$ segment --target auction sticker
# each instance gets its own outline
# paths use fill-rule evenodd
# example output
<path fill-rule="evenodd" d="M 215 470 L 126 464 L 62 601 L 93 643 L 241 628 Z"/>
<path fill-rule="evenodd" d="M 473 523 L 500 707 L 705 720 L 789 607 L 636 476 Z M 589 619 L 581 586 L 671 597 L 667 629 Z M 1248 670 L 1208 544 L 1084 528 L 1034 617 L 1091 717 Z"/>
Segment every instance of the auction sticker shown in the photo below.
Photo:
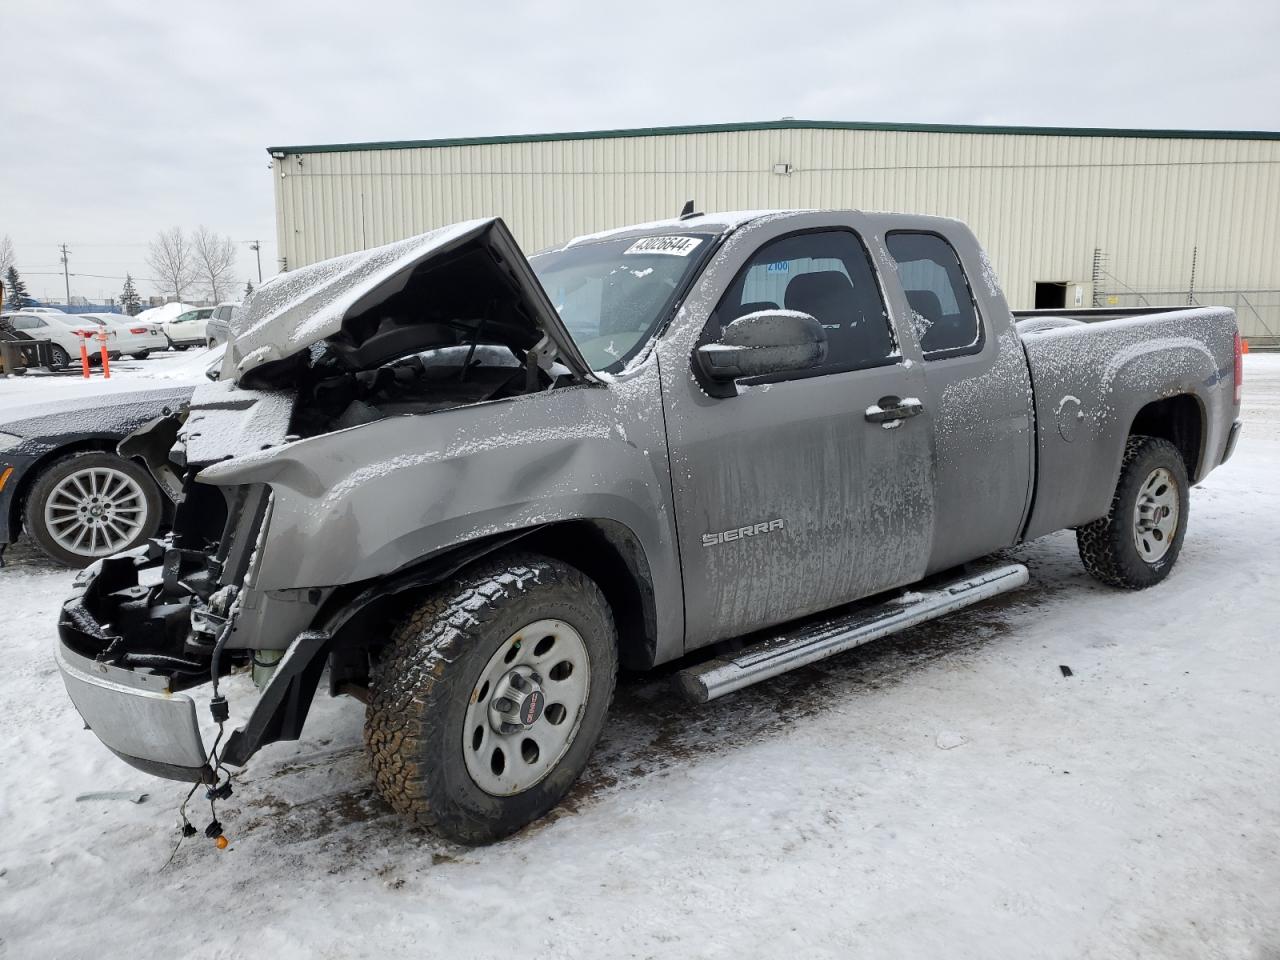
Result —
<path fill-rule="evenodd" d="M 638 240 L 625 250 L 623 254 L 658 254 L 679 256 L 683 257 L 687 256 L 702 242 L 702 238 L 685 236 L 654 236 Z"/>

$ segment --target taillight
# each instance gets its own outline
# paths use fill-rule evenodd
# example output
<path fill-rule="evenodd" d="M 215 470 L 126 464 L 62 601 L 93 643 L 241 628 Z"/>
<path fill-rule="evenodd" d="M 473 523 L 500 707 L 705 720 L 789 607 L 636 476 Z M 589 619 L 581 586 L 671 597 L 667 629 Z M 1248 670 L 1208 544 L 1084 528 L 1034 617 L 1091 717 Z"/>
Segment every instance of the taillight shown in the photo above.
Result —
<path fill-rule="evenodd" d="M 135 327 L 129 329 L 129 333 L 136 335 L 142 335 L 148 333 L 147 327 Z"/>
<path fill-rule="evenodd" d="M 1241 404 L 1243 375 L 1242 346 L 1241 336 L 1238 331 L 1234 334 L 1234 403 L 1237 407 Z"/>

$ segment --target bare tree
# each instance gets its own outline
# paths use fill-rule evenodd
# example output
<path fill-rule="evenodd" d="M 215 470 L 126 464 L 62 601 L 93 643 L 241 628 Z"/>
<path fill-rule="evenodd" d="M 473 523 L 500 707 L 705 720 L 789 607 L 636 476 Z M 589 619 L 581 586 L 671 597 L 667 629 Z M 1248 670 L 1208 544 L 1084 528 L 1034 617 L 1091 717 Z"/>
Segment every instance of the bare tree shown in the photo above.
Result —
<path fill-rule="evenodd" d="M 14 264 L 15 256 L 11 238 L 6 234 L 0 240 L 0 279 L 0 295 L 0 304 L 4 309 L 17 308 L 21 305 L 13 303 L 13 295 L 4 281 L 8 279 L 8 271 Z"/>
<path fill-rule="evenodd" d="M 230 295 L 234 282 L 233 275 L 236 259 L 236 250 L 233 241 L 228 237 L 219 235 L 202 225 L 192 234 L 191 243 L 197 267 L 197 284 L 212 301 L 218 302 Z"/>
<path fill-rule="evenodd" d="M 191 244 L 178 226 L 157 234 L 150 244 L 146 260 L 149 269 L 165 296 L 172 292 L 177 300 L 182 300 L 195 282 L 197 267 L 196 258 Z"/>

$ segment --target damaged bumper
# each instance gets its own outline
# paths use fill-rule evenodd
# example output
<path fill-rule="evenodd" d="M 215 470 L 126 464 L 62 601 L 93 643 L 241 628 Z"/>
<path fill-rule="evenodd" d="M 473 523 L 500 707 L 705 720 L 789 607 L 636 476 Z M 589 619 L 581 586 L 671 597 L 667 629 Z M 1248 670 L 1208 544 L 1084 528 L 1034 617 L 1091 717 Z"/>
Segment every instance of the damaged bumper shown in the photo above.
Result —
<path fill-rule="evenodd" d="M 72 596 L 64 603 L 60 616 L 56 662 L 69 695 L 88 728 L 115 754 L 139 770 L 176 780 L 213 782 L 197 720 L 194 700 L 174 689 L 185 680 L 188 687 L 210 678 L 207 666 L 199 659 L 158 652 L 157 646 L 186 633 L 191 615 L 186 605 L 150 603 L 151 589 L 138 583 L 138 571 L 155 560 L 156 546 L 140 548 L 94 564 L 79 575 Z M 144 644 L 126 643 L 103 613 L 107 610 L 129 619 L 128 607 L 135 623 L 140 612 L 146 615 L 146 625 Z"/>
<path fill-rule="evenodd" d="M 167 678 L 114 667 L 79 655 L 60 642 L 56 660 L 70 698 L 86 724 L 110 750 L 127 763 L 152 775 L 177 780 L 213 783 L 213 773 L 206 761 L 207 755 L 198 727 L 195 704 L 191 697 L 171 692 Z"/>

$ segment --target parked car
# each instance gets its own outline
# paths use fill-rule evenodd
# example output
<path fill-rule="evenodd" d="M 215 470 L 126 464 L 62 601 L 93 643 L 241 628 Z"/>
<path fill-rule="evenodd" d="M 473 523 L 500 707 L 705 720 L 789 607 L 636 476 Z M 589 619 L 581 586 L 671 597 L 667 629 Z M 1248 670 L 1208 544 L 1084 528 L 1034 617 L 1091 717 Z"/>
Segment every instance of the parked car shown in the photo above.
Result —
<path fill-rule="evenodd" d="M 97 323 L 90 320 L 81 320 L 77 316 L 58 312 L 33 312 L 25 310 L 3 316 L 14 330 L 33 339 L 47 339 L 52 341 L 52 361 L 54 370 L 65 368 L 73 358 L 79 359 L 82 334 L 96 335 L 99 331 Z M 120 355 L 116 332 L 108 328 L 108 359 L 117 359 Z M 100 363 L 101 345 L 97 339 L 91 339 L 88 344 L 90 363 Z"/>
<path fill-rule="evenodd" d="M 169 342 L 162 328 L 158 325 L 137 321 L 127 315 L 110 313 L 87 313 L 77 315 L 86 320 L 90 320 L 114 332 L 119 353 L 139 360 L 146 359 L 152 352 L 168 349 Z"/>
<path fill-rule="evenodd" d="M 53 560 L 80 568 L 96 559 L 139 544 L 166 527 L 173 506 L 143 462 L 117 453 L 117 444 L 137 427 L 184 405 L 203 377 L 215 377 L 223 351 L 201 351 L 200 356 L 167 365 L 163 377 L 134 390 L 93 391 L 80 397 L 5 407 L 0 414 L 0 552 L 24 533 Z"/>
<path fill-rule="evenodd" d="M 66 315 L 65 311 L 55 308 L 43 306 L 26 306 L 17 312 L 38 313 L 44 313 L 61 314 Z"/>
<path fill-rule="evenodd" d="M 206 323 L 206 344 L 211 348 L 221 344 L 225 344 L 230 338 L 230 325 L 235 312 L 242 305 L 237 301 L 229 301 L 218 304 L 213 313 Z"/>
<path fill-rule="evenodd" d="M 79 579 L 61 614 L 58 662 L 70 695 L 90 729 L 123 760 L 159 776 L 215 783 L 221 764 L 242 765 L 265 743 L 298 737 L 325 665 L 331 690 L 365 701 L 368 755 L 377 789 L 407 820 L 464 843 L 505 837 L 555 806 L 583 770 L 606 719 L 619 663 L 639 670 L 685 658 L 678 682 L 693 701 L 704 701 L 1025 584 L 1027 568 L 1004 560 L 964 566 L 1024 540 L 1075 527 L 1083 566 L 1104 584 L 1137 590 L 1163 581 L 1183 549 L 1191 487 L 1231 455 L 1240 430 L 1241 346 L 1232 310 L 1198 307 L 1087 323 L 1062 318 L 1019 331 L 978 240 L 955 219 L 813 210 L 688 217 L 586 237 L 527 261 L 501 220 L 474 221 L 293 271 L 267 282 L 237 319 L 219 383 L 198 387 L 188 407 L 126 441 L 181 489 L 172 536 L 100 562 Z M 208 751 L 187 689 L 212 682 L 214 720 L 228 717 L 221 675 L 249 667 L 262 688 L 245 725 Z"/>
<path fill-rule="evenodd" d="M 182 313 L 173 319 L 163 322 L 164 331 L 171 345 L 180 350 L 193 346 L 206 346 L 206 323 L 215 308 L 207 307 L 193 309 Z"/>

